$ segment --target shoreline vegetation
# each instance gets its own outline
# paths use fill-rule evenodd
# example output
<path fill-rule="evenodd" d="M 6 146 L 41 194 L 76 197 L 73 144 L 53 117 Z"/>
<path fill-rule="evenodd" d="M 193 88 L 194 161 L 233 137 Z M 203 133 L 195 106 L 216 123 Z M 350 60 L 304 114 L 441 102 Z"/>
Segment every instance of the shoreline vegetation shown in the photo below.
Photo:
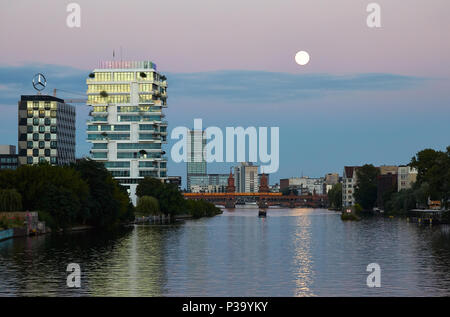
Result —
<path fill-rule="evenodd" d="M 157 179 L 147 177 L 142 180 L 138 187 L 139 204 L 135 208 L 131 202 L 126 189 L 116 181 L 102 163 L 87 159 L 82 159 L 68 166 L 51 166 L 48 162 L 35 165 L 24 165 L 15 170 L 0 170 L 0 212 L 38 211 L 39 221 L 45 222 L 47 228 L 54 232 L 93 228 L 113 229 L 134 222 L 136 216 L 164 215 L 174 221 L 177 215 L 188 215 L 193 218 L 208 217 L 219 214 L 223 212 L 213 204 L 203 201 L 187 201 L 182 195 L 177 185 L 163 183 Z M 24 221 L 18 222 L 13 219 L 0 218 L 0 228 L 5 229 L 24 227 Z"/>
<path fill-rule="evenodd" d="M 374 165 L 370 164 L 363 165 L 356 170 L 357 176 L 357 182 L 354 188 L 355 205 L 347 209 L 343 209 L 342 204 L 342 184 L 337 184 L 328 192 L 328 196 L 331 210 L 342 210 L 341 220 L 359 220 L 364 217 L 379 215 L 392 218 L 396 217 L 400 217 L 409 219 L 417 216 L 417 212 L 428 210 L 442 213 L 440 219 L 441 223 L 450 223 L 450 146 L 444 151 L 438 151 L 431 149 L 425 149 L 417 153 L 411 160 L 408 166 L 416 168 L 418 172 L 416 181 L 412 184 L 411 188 L 398 191 L 396 186 L 389 188 L 380 194 L 377 182 L 379 171 Z M 439 208 L 431 207 L 431 202 L 438 202 Z"/>

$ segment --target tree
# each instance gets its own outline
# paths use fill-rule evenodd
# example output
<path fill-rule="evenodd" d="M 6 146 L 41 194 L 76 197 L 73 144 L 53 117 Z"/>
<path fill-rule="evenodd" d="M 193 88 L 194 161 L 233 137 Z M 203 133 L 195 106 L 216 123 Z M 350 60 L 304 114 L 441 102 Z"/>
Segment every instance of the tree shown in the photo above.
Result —
<path fill-rule="evenodd" d="M 183 208 L 184 204 L 184 199 L 177 185 L 168 183 L 166 184 L 157 179 L 149 177 L 145 177 L 138 185 L 136 192 L 138 197 L 149 196 L 153 197 L 157 199 L 159 203 L 160 210 L 163 214 L 168 215 L 174 215 L 181 212 Z"/>
<path fill-rule="evenodd" d="M 39 211 L 39 217 L 45 220 L 53 229 L 66 228 L 78 224 L 88 224 L 96 226 L 111 226 L 134 219 L 134 208 L 131 203 L 125 188 L 119 185 L 102 163 L 96 162 L 85 158 L 70 166 L 52 166 L 47 163 L 35 165 L 24 165 L 13 171 L 0 171 L 0 188 L 17 191 L 21 198 L 15 199 L 21 202 L 23 209 L 18 204 L 14 208 L 35 211 Z"/>
<path fill-rule="evenodd" d="M 414 189 L 404 189 L 399 192 L 393 193 L 390 196 L 388 200 L 387 198 L 384 204 L 386 214 L 399 214 L 397 213 L 404 214 L 410 210 L 416 207 L 416 200 L 415 193 Z"/>
<path fill-rule="evenodd" d="M 40 200 L 37 206 L 39 210 L 46 212 L 51 216 L 53 228 L 67 228 L 74 224 L 80 210 L 80 201 L 74 192 L 66 188 L 53 185 L 49 185 L 46 189 L 46 191 Z"/>
<path fill-rule="evenodd" d="M 330 208 L 334 209 L 335 210 L 341 210 L 342 208 L 342 184 L 340 183 L 336 183 L 328 192 L 328 199 Z"/>
<path fill-rule="evenodd" d="M 149 177 L 145 177 L 144 179 L 140 181 L 138 185 L 136 190 L 136 194 L 138 197 L 149 196 L 155 197 L 158 200 L 161 194 L 163 190 L 164 192 L 164 184 L 159 180 L 155 178 Z"/>
<path fill-rule="evenodd" d="M 125 190 L 119 186 L 117 182 L 112 176 L 109 171 L 105 168 L 103 163 L 97 162 L 90 159 L 83 159 L 74 164 L 74 168 L 80 173 L 82 177 L 88 184 L 90 189 L 88 203 L 88 223 L 97 226 L 109 226 L 116 225 L 120 222 L 126 220 L 131 217 L 130 212 L 130 200 Z"/>
<path fill-rule="evenodd" d="M 18 193 L 16 189 L 2 189 L 4 190 L 0 190 L 0 211 L 21 211 L 22 209 L 22 196 Z"/>
<path fill-rule="evenodd" d="M 379 174 L 379 170 L 371 164 L 366 164 L 356 170 L 357 176 L 357 181 L 355 187 L 354 195 L 356 203 L 360 204 L 363 209 L 367 211 L 372 210 L 376 203 L 377 197 L 377 177 Z"/>
<path fill-rule="evenodd" d="M 173 216 L 181 212 L 183 208 L 184 204 L 184 198 L 179 190 L 177 185 L 168 183 L 169 184 L 163 184 L 163 189 L 160 194 L 158 198 L 159 203 L 161 212 L 165 214 L 165 215 L 169 215 Z"/>
<path fill-rule="evenodd" d="M 159 215 L 160 213 L 159 204 L 157 199 L 153 197 L 149 196 L 144 196 L 140 198 L 136 207 L 136 212 L 137 214 L 142 216 Z"/>
<path fill-rule="evenodd" d="M 185 200 L 177 185 L 168 183 L 163 183 L 157 179 L 149 177 L 145 177 L 138 185 L 136 192 L 137 196 L 141 199 L 145 196 L 150 196 L 156 198 L 159 204 L 160 212 L 164 214 L 173 216 L 187 210 L 189 213 L 195 217 L 200 217 L 213 215 L 220 213 L 220 209 L 217 208 L 212 204 L 205 201 L 199 202 L 194 202 L 191 200 Z"/>
<path fill-rule="evenodd" d="M 428 183 L 428 196 L 434 200 L 442 200 L 447 208 L 450 197 L 450 146 L 446 148 L 446 152 L 431 150 L 433 149 L 426 149 L 419 152 L 411 160 L 410 166 L 417 168 L 418 172 L 417 182 L 419 186 L 425 183 Z"/>
<path fill-rule="evenodd" d="M 441 152 L 436 151 L 432 149 L 425 149 L 420 151 L 411 159 L 410 166 L 417 168 L 418 172 L 417 181 L 420 185 L 422 182 L 426 182 L 429 177 L 428 173 L 431 168 L 435 165 L 438 158 Z"/>
<path fill-rule="evenodd" d="M 213 204 L 204 200 L 186 200 L 185 205 L 185 207 L 188 212 L 193 218 L 210 217 L 214 216 L 221 213 L 222 211 Z"/>

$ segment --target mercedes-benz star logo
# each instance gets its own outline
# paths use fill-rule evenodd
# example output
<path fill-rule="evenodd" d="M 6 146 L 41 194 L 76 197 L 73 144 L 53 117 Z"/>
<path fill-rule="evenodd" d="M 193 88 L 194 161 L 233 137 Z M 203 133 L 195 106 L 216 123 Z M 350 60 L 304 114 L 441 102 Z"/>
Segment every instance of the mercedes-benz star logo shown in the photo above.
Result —
<path fill-rule="evenodd" d="M 46 87 L 47 83 L 46 79 L 44 75 L 40 73 L 38 73 L 34 75 L 32 82 L 34 89 L 38 90 L 36 91 L 41 91 Z"/>

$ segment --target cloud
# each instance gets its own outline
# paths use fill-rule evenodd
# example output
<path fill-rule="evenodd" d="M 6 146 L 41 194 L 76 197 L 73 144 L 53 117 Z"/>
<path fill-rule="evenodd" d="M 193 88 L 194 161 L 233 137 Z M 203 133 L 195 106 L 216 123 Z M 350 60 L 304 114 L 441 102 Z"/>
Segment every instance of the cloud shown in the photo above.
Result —
<path fill-rule="evenodd" d="M 86 86 L 85 82 L 88 75 L 89 71 L 65 66 L 40 64 L 26 64 L 17 66 L 10 66 L 0 65 L 0 103 L 5 104 L 9 104 L 13 106 L 17 106 L 17 102 L 20 98 L 20 95 L 33 94 L 37 93 L 32 86 L 32 78 L 37 73 L 43 73 L 47 80 L 47 88 L 42 92 L 48 94 L 52 94 L 54 88 L 68 91 L 64 94 L 73 98 L 81 98 L 86 90 Z"/>
<path fill-rule="evenodd" d="M 178 73 L 168 74 L 170 95 L 175 97 L 216 98 L 235 101 L 237 100 L 251 103 L 288 101 L 319 97 L 333 93 L 347 91 L 386 91 L 412 88 L 427 79 L 423 78 L 381 73 L 371 73 L 340 76 L 325 74 L 294 74 L 259 71 L 248 71 L 237 70 L 233 71 L 222 71 L 198 73 Z"/>
<path fill-rule="evenodd" d="M 267 103 L 299 100 L 322 97 L 333 93 L 357 91 L 384 91 L 410 89 L 427 79 L 423 78 L 382 73 L 370 73 L 341 76 L 326 74 L 296 74 L 260 71 L 233 70 L 195 73 L 168 73 L 169 89 L 169 96 L 176 98 L 199 98 L 237 101 L 251 103 Z M 86 87 L 85 81 L 90 71 L 59 65 L 27 64 L 19 66 L 0 66 L 0 103 L 16 105 L 21 94 L 35 94 L 31 81 L 34 74 L 40 72 L 46 76 L 48 85 L 44 92 L 51 95 L 53 88 L 59 89 L 58 95 L 63 97 L 80 98 L 85 95 Z"/>

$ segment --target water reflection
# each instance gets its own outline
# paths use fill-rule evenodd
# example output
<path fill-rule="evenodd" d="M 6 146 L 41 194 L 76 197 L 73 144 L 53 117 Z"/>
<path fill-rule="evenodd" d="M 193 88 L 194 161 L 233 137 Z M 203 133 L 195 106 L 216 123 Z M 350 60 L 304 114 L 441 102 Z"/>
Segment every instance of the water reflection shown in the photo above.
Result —
<path fill-rule="evenodd" d="M 306 214 L 296 217 L 296 231 L 294 237 L 294 254 L 293 261 L 295 270 L 296 268 L 295 276 L 296 287 L 294 295 L 297 296 L 310 296 L 314 295 L 310 288 L 313 282 L 312 259 L 310 252 L 311 244 L 311 219 L 308 215 L 306 210 Z"/>
<path fill-rule="evenodd" d="M 181 224 L 162 226 L 138 226 L 118 232 L 79 232 L 63 235 L 52 235 L 10 240 L 0 242 L 0 296 L 45 295 L 50 296 L 280 296 L 450 296 L 450 226 L 419 226 L 400 219 L 369 219 L 358 222 L 342 222 L 338 214 L 326 210 L 296 209 L 269 209 L 267 218 L 259 218 L 256 210 L 237 210 L 215 217 L 189 221 Z M 69 290 L 66 285 L 66 265 L 71 262 L 80 264 L 82 271 L 82 288 Z M 380 263 L 382 271 L 382 288 L 368 288 L 366 284 L 366 266 L 371 262 Z"/>

